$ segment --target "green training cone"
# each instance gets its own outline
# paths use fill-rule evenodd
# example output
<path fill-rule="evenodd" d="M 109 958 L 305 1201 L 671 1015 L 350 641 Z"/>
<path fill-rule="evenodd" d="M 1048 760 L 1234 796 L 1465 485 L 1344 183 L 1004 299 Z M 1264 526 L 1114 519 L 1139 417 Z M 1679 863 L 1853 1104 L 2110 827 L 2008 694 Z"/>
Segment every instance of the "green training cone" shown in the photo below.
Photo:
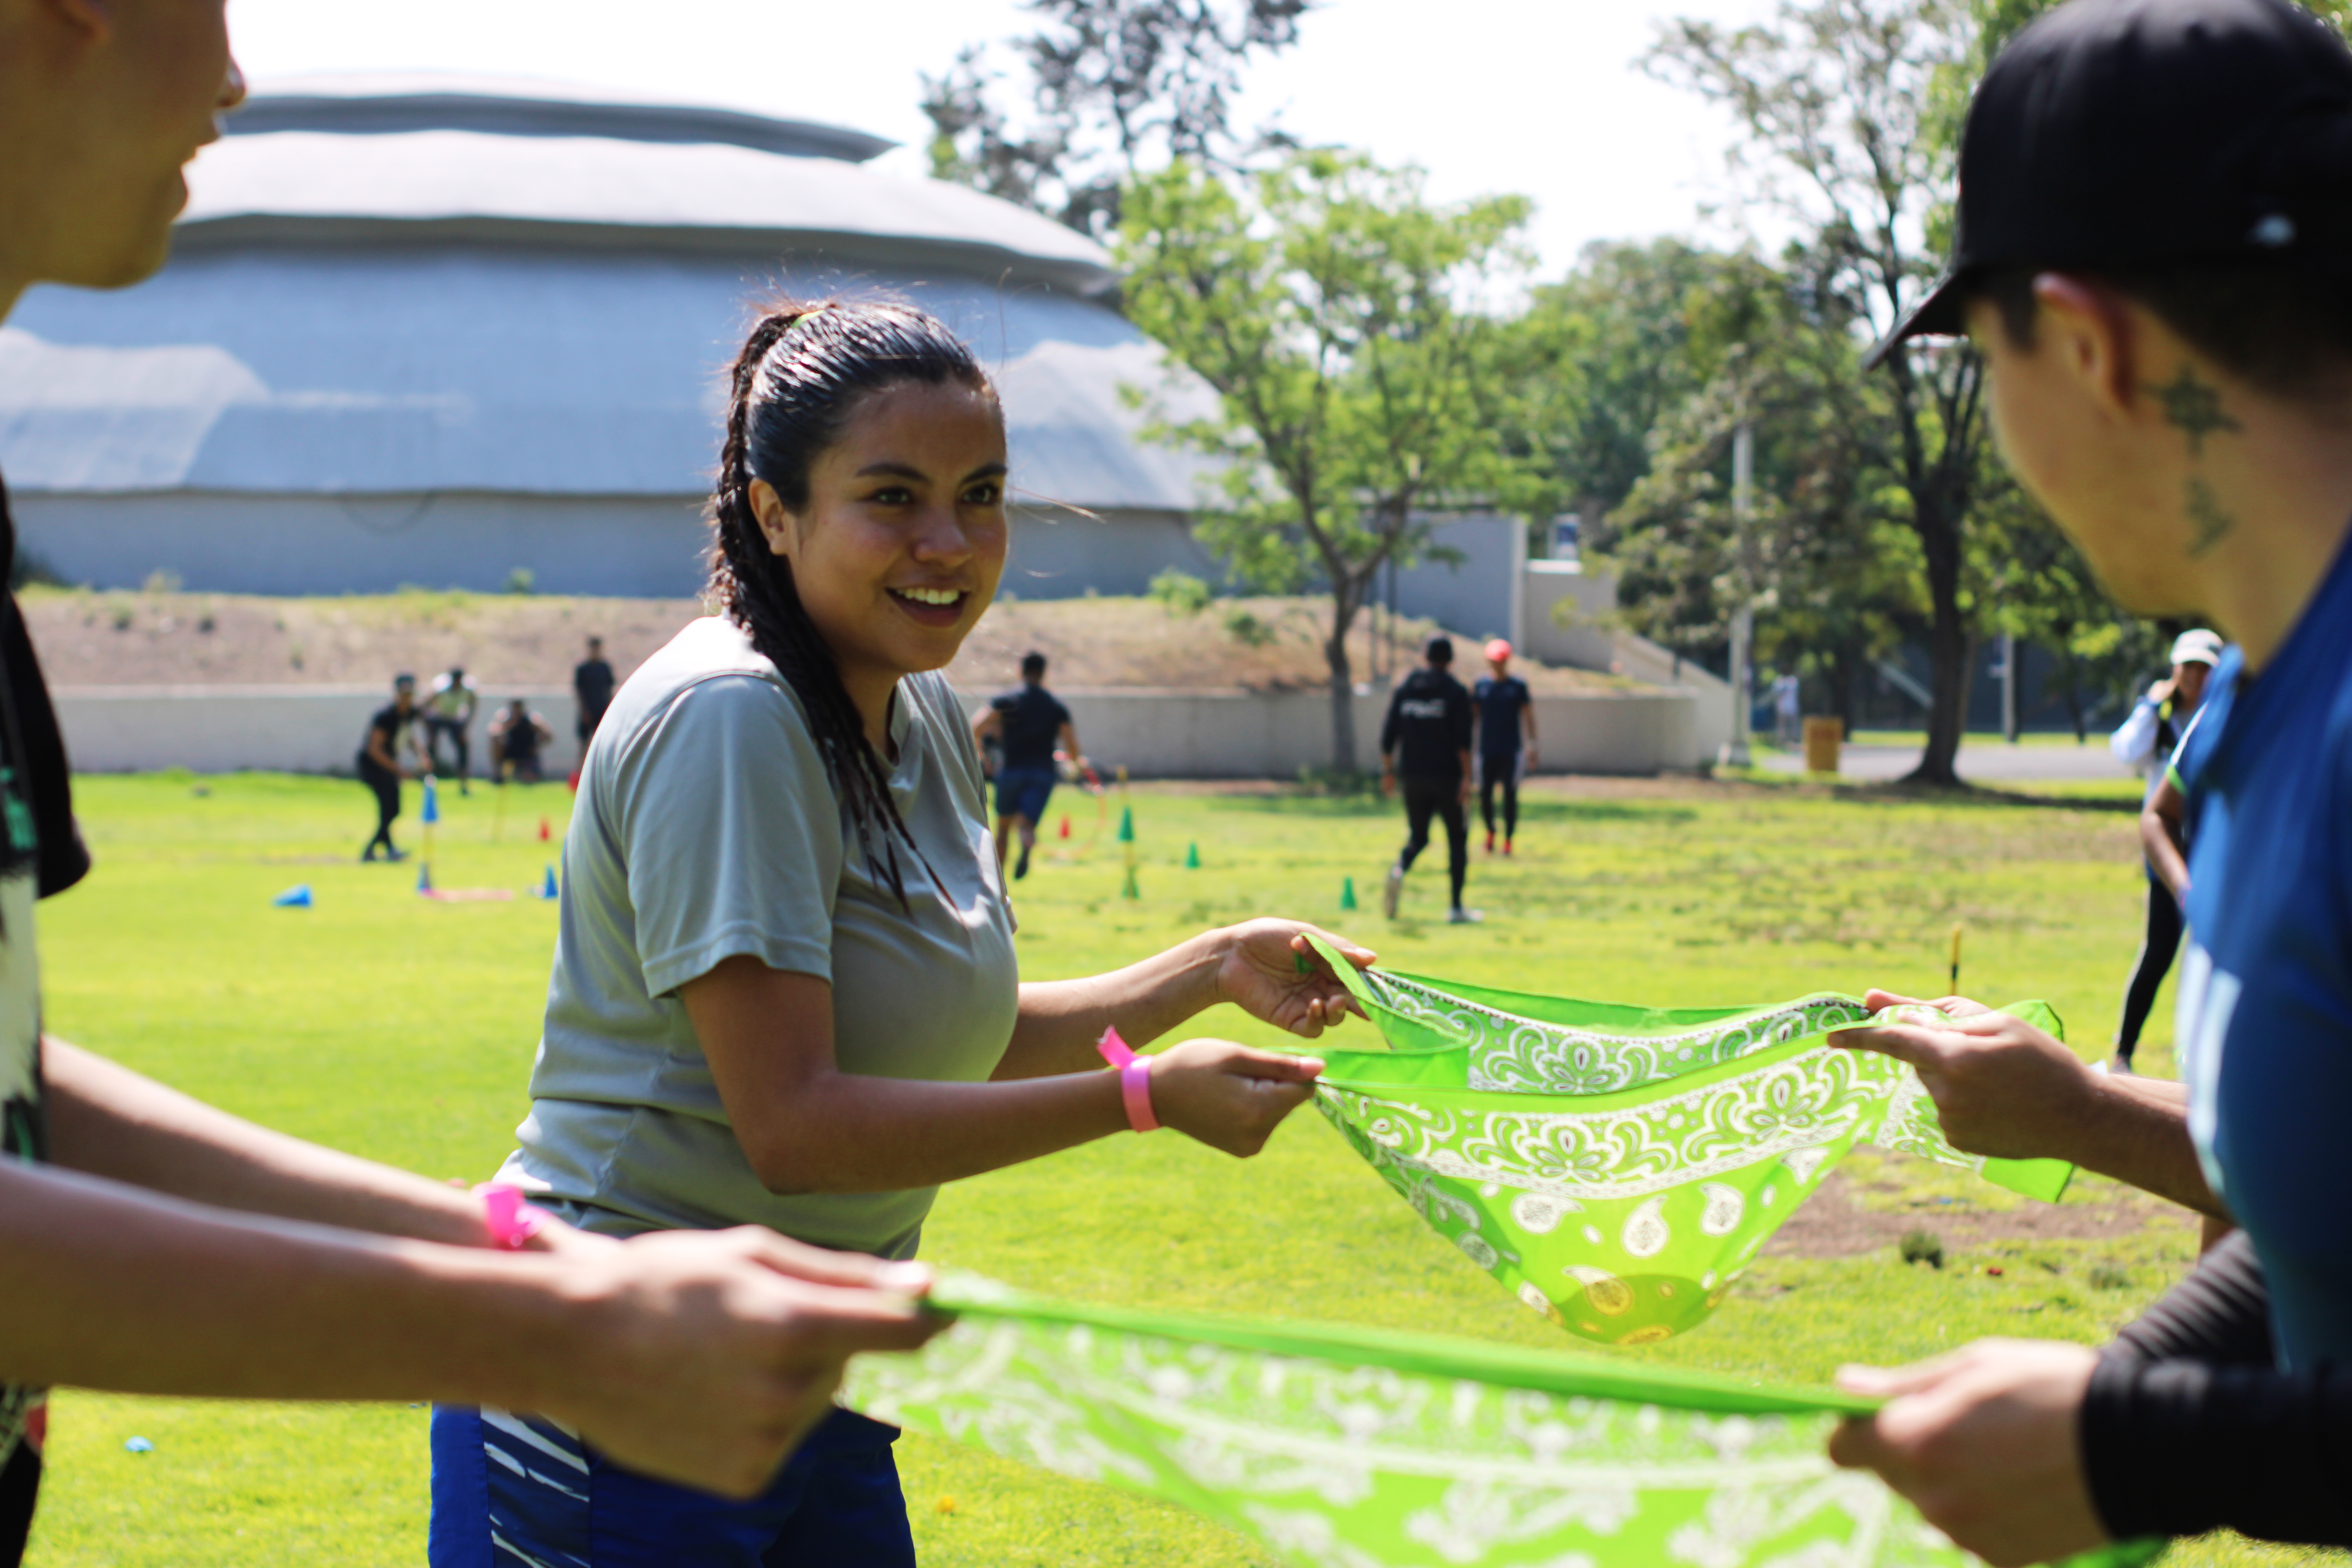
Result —
<path fill-rule="evenodd" d="M 1123 807 L 1120 824 L 1116 838 L 1120 842 L 1129 843 L 1134 842 L 1136 837 L 1131 807 Z"/>
<path fill-rule="evenodd" d="M 1121 890 L 1121 897 L 1126 899 L 1139 900 L 1140 896 L 1139 886 L 1134 867 L 1130 866 L 1127 870 L 1124 884 Z"/>
<path fill-rule="evenodd" d="M 1343 911 L 1355 911 L 1360 908 L 1351 876 L 1343 879 L 1343 887 L 1339 901 L 1339 909 Z"/>
<path fill-rule="evenodd" d="M 1187 854 L 1184 862 L 1185 868 L 1192 869 L 1201 868 L 1201 861 L 1196 843 L 1188 843 Z"/>

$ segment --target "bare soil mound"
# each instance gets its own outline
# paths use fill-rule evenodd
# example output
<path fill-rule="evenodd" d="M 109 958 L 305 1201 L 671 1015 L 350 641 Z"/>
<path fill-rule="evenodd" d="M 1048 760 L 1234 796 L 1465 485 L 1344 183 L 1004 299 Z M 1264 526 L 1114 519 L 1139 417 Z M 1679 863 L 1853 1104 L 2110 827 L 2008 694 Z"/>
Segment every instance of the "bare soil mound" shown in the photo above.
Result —
<path fill-rule="evenodd" d="M 26 616 L 50 681 L 58 686 L 377 684 L 404 670 L 424 676 L 457 665 L 481 684 L 563 689 L 590 634 L 604 638 L 607 657 L 624 678 L 704 609 L 698 602 L 424 592 L 318 598 L 279 598 L 191 593 L 101 592 L 31 587 L 21 595 Z M 1190 616 L 1139 598 L 1002 602 L 990 609 L 949 672 L 960 686 L 981 689 L 1014 683 L 1021 656 L 1033 648 L 1048 656 L 1056 687 L 1257 689 L 1322 689 L 1328 678 L 1323 646 L 1329 603 L 1315 598 L 1222 599 Z M 1434 623 L 1381 618 L 1380 637 L 1362 616 L 1348 640 L 1353 679 L 1411 668 Z M 1622 678 L 1520 663 L 1519 670 L 1539 692 L 1639 689 Z M 1465 674 L 1476 668 L 1475 647 L 1457 637 Z"/>

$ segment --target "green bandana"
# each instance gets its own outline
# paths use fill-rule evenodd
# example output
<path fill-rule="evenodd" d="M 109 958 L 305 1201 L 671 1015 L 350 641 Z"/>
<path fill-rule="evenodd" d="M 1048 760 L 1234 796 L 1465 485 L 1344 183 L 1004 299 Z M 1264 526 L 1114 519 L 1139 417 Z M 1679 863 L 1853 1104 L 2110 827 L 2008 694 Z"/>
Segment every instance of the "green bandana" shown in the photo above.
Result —
<path fill-rule="evenodd" d="M 1879 1054 L 1832 1048 L 1824 1034 L 1870 1016 L 1859 999 L 1828 994 L 1747 1009 L 1657 1010 L 1499 992 L 1377 971 L 1361 973 L 1325 951 L 1393 1049 L 1327 1052 L 1317 1105 L 1357 1150 L 1432 1226 L 1533 1310 L 1584 1338 L 1618 1344 L 1651 1342 L 1693 1327 L 1717 1306 L 1750 1258 L 1836 1162 L 1861 1142 L 1973 1170 L 2025 1194 L 2054 1202 L 2073 1172 L 2059 1161 L 1994 1161 L 1961 1154 L 1942 1139 L 1932 1103 L 1911 1068 Z M 2044 1004 L 2021 1003 L 2007 1011 L 2055 1034 L 2060 1022 Z"/>
<path fill-rule="evenodd" d="M 843 1400 L 869 1415 L 1075 1477 L 1175 1501 L 1262 1541 L 1286 1562 L 1314 1568 L 1955 1568 L 1973 1563 L 1870 1474 L 1834 1469 L 1822 1447 L 1839 1415 L 1870 1411 L 1876 1402 L 1828 1390 L 1779 1388 L 1691 1372 L 1437 1338 L 1083 1307 L 1033 1298 L 982 1279 L 942 1279 L 932 1301 L 960 1320 L 919 1353 L 856 1359 Z M 2121 1568 L 2147 1561 L 2162 1543 L 2140 1542 L 2083 1555 L 2076 1568 Z"/>

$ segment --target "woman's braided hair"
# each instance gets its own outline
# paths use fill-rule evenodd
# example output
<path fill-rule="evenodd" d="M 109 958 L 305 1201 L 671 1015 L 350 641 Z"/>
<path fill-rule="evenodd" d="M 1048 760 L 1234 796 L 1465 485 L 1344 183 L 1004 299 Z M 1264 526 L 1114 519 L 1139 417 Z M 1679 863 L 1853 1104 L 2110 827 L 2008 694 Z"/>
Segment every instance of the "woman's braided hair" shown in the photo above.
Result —
<path fill-rule="evenodd" d="M 993 388 L 969 349 L 934 317 L 896 303 L 827 301 L 820 304 L 779 303 L 765 310 L 733 364 L 725 436 L 709 516 L 713 531 L 708 597 L 774 666 L 799 699 L 835 791 L 846 808 L 866 860 L 905 907 L 907 900 L 893 839 L 913 840 L 889 793 L 889 771 L 866 737 L 863 721 L 839 675 L 836 660 L 802 604 L 789 560 L 772 552 L 751 504 L 751 481 L 766 480 L 787 508 L 798 511 L 809 503 L 811 468 L 867 397 L 899 382 L 961 383 L 994 398 Z"/>

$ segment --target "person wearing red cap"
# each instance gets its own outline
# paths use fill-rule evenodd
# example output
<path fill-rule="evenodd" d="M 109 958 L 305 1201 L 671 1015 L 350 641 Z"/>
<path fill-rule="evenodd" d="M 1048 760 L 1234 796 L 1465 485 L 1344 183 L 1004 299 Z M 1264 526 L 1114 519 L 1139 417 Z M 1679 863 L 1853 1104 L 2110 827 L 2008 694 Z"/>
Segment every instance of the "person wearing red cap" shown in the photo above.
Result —
<path fill-rule="evenodd" d="M 1537 733 L 1532 694 L 1525 681 L 1507 673 L 1513 650 L 1508 641 L 1497 637 L 1485 644 L 1484 653 L 1490 673 L 1473 687 L 1481 816 L 1486 830 L 1485 848 L 1490 855 L 1496 850 L 1496 794 L 1499 787 L 1503 797 L 1503 854 L 1511 855 L 1518 813 L 1517 786 L 1525 773 L 1537 764 Z"/>
<path fill-rule="evenodd" d="M 1948 998 L 1948 1023 L 1845 1030 L 1836 1043 L 1891 1054 L 1916 1067 L 1954 1142 L 1976 1153 L 2065 1156 L 2236 1225 L 2187 1279 L 2105 1348 L 1989 1340 L 1906 1370 L 1847 1369 L 1843 1381 L 1887 1403 L 1838 1429 L 1832 1457 L 1878 1472 L 1961 1544 L 2000 1565 L 2042 1562 L 2111 1539 L 2194 1534 L 2225 1526 L 2273 1541 L 2352 1545 L 2352 1212 L 2343 1202 L 2342 1149 L 2352 1115 L 2352 56 L 2337 35 L 2285 0 L 2072 0 L 2011 41 L 1979 86 L 1963 131 L 1952 268 L 1871 359 L 1884 362 L 1910 336 L 1966 332 L 1986 359 L 1988 410 L 2005 460 L 2126 609 L 2140 616 L 2208 616 L 2235 641 L 2214 666 L 2182 766 L 2189 872 L 2177 1034 L 2187 1087 L 2092 1072 L 2059 1042 L 2000 1014 Z"/>

